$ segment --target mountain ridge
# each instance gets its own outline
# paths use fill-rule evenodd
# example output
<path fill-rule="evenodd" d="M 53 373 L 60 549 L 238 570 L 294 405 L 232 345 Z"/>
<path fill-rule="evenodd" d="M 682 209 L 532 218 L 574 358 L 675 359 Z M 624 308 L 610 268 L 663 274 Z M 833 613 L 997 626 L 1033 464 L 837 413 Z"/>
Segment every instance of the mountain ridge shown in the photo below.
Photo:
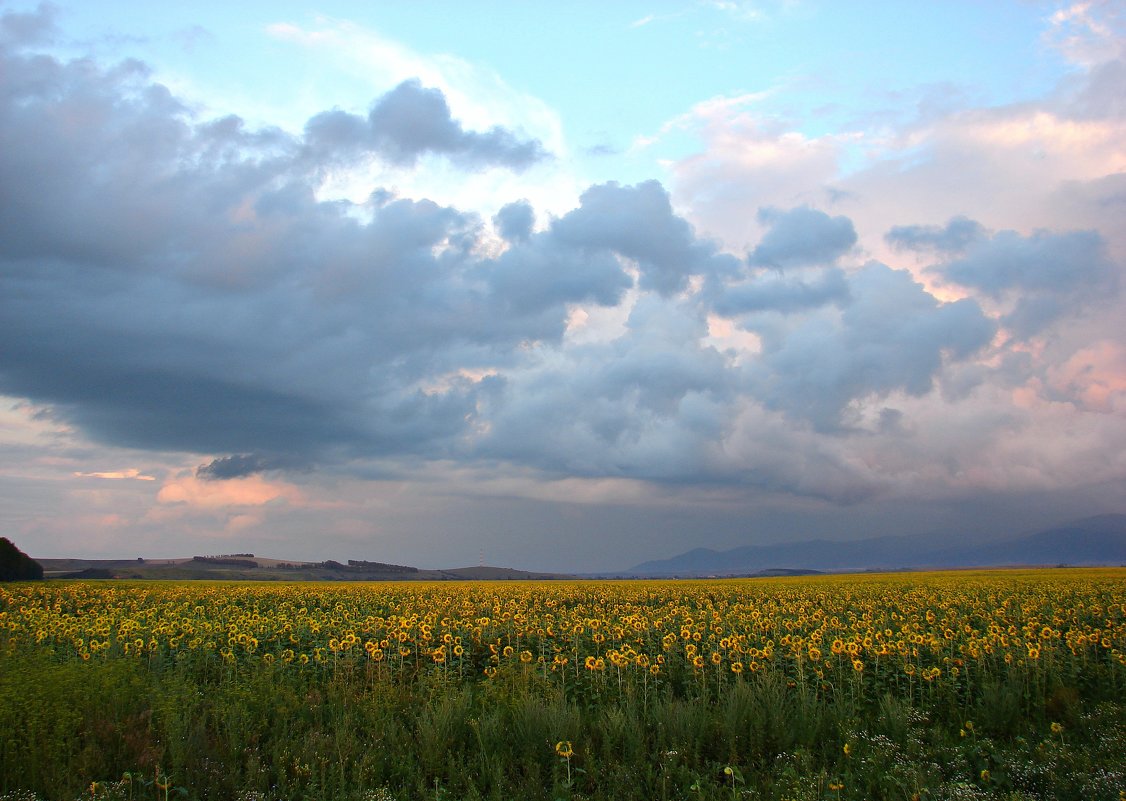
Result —
<path fill-rule="evenodd" d="M 620 573 L 624 576 L 654 576 L 745 575 L 780 569 L 831 571 L 893 570 L 930 568 L 993 567 L 1015 565 L 1095 565 L 1126 564 L 1126 514 L 1111 513 L 1065 522 L 1046 529 L 987 542 L 962 545 L 937 544 L 918 536 L 897 535 L 846 541 L 814 539 L 768 545 L 749 545 L 721 551 L 699 547 L 666 559 L 646 561 Z"/>

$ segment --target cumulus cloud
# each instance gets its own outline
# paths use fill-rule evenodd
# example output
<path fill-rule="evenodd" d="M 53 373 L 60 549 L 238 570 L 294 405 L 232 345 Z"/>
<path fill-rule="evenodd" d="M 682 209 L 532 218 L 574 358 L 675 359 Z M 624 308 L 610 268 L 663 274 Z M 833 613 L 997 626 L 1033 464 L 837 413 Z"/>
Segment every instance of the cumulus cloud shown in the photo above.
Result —
<path fill-rule="evenodd" d="M 713 304 L 714 310 L 721 315 L 732 317 L 767 311 L 790 313 L 813 309 L 829 303 L 843 303 L 848 299 L 849 290 L 847 276 L 841 269 L 831 268 L 814 275 L 800 279 L 767 274 L 755 276 L 752 280 L 727 286 L 718 295 Z"/>
<path fill-rule="evenodd" d="M 764 349 L 759 362 L 749 369 L 750 390 L 769 408 L 781 410 L 795 417 L 808 420 L 821 430 L 833 430 L 846 423 L 841 414 L 853 401 L 884 397 L 896 390 L 917 396 L 930 392 L 945 362 L 966 359 L 989 343 L 995 327 L 973 299 L 941 304 L 905 271 L 871 263 L 848 277 L 848 299 L 839 310 L 824 309 L 789 324 L 764 315 L 747 319 L 743 325 L 761 335 Z"/>
<path fill-rule="evenodd" d="M 473 167 L 501 166 L 520 171 L 548 157 L 539 140 L 518 138 L 513 132 L 500 127 L 494 127 L 483 133 L 465 130 L 453 116 L 441 90 L 423 87 L 419 80 L 410 78 L 375 101 L 366 119 L 340 110 L 322 112 L 311 118 L 305 126 L 305 141 L 319 157 L 370 151 L 395 164 L 411 166 L 424 154 L 431 153 L 447 156 L 462 164 Z"/>
<path fill-rule="evenodd" d="M 613 182 L 589 188 L 581 197 L 581 206 L 566 215 L 553 226 L 554 235 L 561 241 L 577 247 L 601 246 L 637 261 L 641 271 L 641 287 L 667 294 L 683 289 L 690 275 L 711 273 L 731 268 L 732 260 L 717 253 L 714 245 L 697 239 L 692 227 L 681 217 L 674 214 L 667 191 L 656 181 L 650 180 L 633 187 L 625 187 Z"/>
<path fill-rule="evenodd" d="M 722 437 L 727 411 L 735 395 L 734 376 L 721 352 L 701 342 L 708 326 L 690 301 L 646 295 L 633 307 L 623 337 L 541 355 L 533 364 L 497 383 L 488 408 L 489 429 L 480 446 L 484 454 L 568 475 L 636 477 L 689 482 L 709 472 L 710 452 Z"/>
<path fill-rule="evenodd" d="M 976 221 L 963 217 L 955 217 L 947 222 L 946 226 L 924 225 L 901 225 L 892 227 L 884 237 L 894 248 L 918 251 L 931 251 L 956 254 L 964 252 L 970 245 L 986 236 L 985 228 Z"/>
<path fill-rule="evenodd" d="M 831 264 L 856 244 L 857 237 L 852 221 L 844 216 L 831 217 L 824 212 L 807 207 L 798 207 L 785 211 L 775 208 L 762 208 L 758 214 L 759 220 L 768 230 L 748 257 L 749 264 L 780 269 Z"/>
<path fill-rule="evenodd" d="M 1115 272 L 1106 255 L 1101 235 L 1094 231 L 1077 231 L 1058 234 L 1039 230 L 1026 237 L 1012 231 L 1002 231 L 960 259 L 935 268 L 952 281 L 997 295 L 1013 289 L 1070 293 L 1081 287 L 1088 291 L 1105 291 Z"/>
<path fill-rule="evenodd" d="M 520 201 L 507 204 L 498 211 L 494 218 L 494 223 L 500 235 L 511 243 L 520 243 L 527 242 L 531 235 L 535 222 L 535 212 L 531 204 L 525 201 Z"/>
<path fill-rule="evenodd" d="M 1065 314 L 1087 307 L 1093 302 L 1113 296 L 1118 289 L 1118 269 L 1107 255 L 1105 243 L 1098 231 L 1072 231 L 1060 233 L 1037 230 L 1027 237 L 1013 231 L 1001 231 L 987 238 L 977 238 L 961 248 L 962 256 L 931 267 L 932 271 L 959 285 L 981 291 L 996 299 L 1012 299 L 1011 309 L 1003 321 L 1021 339 L 1033 336 Z"/>
<path fill-rule="evenodd" d="M 198 120 L 139 63 L 105 69 L 87 60 L 68 62 L 9 50 L 3 52 L 0 169 L 0 335 L 10 344 L 0 357 L 0 389 L 45 404 L 101 442 L 155 449 L 227 455 L 200 470 L 200 481 L 272 468 L 408 452 L 438 457 L 461 447 L 493 382 L 463 376 L 517 368 L 535 355 L 534 347 L 559 347 L 573 304 L 616 305 L 633 286 L 636 269 L 642 287 L 671 293 L 685 287 L 691 275 L 733 264 L 674 213 L 660 184 L 592 186 L 573 210 L 535 233 L 530 204 L 510 204 L 497 217 L 509 247 L 491 256 L 478 216 L 439 204 L 374 193 L 369 204 L 317 200 L 318 171 L 307 162 L 305 143 L 274 130 L 249 130 L 239 119 Z"/>

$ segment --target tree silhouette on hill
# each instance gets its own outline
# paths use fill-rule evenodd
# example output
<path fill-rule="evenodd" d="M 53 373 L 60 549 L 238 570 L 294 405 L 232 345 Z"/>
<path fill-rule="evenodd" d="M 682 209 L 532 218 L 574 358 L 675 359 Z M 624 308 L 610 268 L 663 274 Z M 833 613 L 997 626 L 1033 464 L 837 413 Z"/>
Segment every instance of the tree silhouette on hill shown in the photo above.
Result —
<path fill-rule="evenodd" d="M 0 581 L 33 580 L 39 580 L 43 578 L 43 570 L 40 564 L 21 551 L 10 541 L 6 538 L 0 536 Z"/>

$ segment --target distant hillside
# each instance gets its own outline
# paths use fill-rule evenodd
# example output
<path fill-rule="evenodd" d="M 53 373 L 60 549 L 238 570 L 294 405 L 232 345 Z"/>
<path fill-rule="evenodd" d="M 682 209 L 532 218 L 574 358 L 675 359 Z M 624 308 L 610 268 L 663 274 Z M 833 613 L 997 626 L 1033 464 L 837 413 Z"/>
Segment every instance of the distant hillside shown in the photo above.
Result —
<path fill-rule="evenodd" d="M 725 551 L 697 548 L 668 559 L 644 562 L 622 573 L 629 576 L 672 576 L 749 575 L 777 569 L 835 571 L 886 570 L 922 568 L 1025 565 L 1126 565 L 1126 514 L 1107 514 L 1075 521 L 1032 534 L 985 543 L 953 547 L 922 537 L 886 537 L 849 541 L 810 540 L 762 546 L 747 546 Z"/>
<path fill-rule="evenodd" d="M 484 566 L 456 568 L 447 570 L 426 570 L 409 566 L 350 559 L 346 565 L 332 560 L 321 562 L 293 562 L 244 554 L 219 557 L 199 556 L 185 558 L 150 560 L 143 559 L 121 560 L 40 559 L 46 578 L 122 579 L 147 580 L 246 580 L 269 581 L 448 581 L 481 580 L 550 580 L 571 578 L 562 574 L 529 572 L 506 568 Z"/>

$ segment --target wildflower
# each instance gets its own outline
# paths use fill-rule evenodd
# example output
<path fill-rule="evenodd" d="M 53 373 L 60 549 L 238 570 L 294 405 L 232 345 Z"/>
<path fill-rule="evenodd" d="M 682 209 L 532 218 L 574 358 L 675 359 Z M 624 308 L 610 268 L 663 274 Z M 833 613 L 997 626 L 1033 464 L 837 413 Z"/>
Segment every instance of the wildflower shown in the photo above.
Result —
<path fill-rule="evenodd" d="M 574 751 L 571 741 L 560 741 L 556 743 L 555 748 L 556 753 L 560 758 L 568 759 L 573 756 Z"/>

